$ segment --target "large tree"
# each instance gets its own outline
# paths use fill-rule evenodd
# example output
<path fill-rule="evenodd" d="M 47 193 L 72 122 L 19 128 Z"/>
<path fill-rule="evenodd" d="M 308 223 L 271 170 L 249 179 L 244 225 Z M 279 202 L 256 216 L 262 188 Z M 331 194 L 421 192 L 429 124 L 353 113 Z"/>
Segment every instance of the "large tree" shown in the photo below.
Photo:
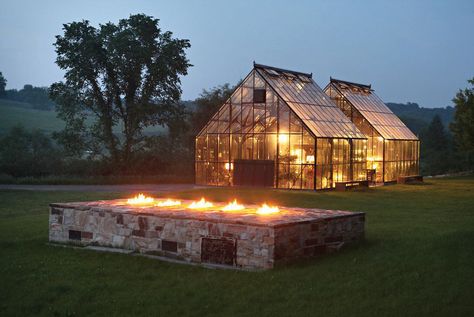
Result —
<path fill-rule="evenodd" d="M 0 97 L 6 96 L 5 95 L 5 90 L 7 82 L 7 81 L 3 75 L 1 71 L 0 74 Z"/>
<path fill-rule="evenodd" d="M 452 102 L 456 104 L 455 110 L 454 119 L 450 126 L 450 128 L 453 133 L 454 139 L 460 151 L 466 154 L 467 162 L 469 164 L 474 164 L 474 78 L 467 81 L 472 87 L 459 90 Z"/>
<path fill-rule="evenodd" d="M 158 19 L 141 14 L 120 20 L 118 24 L 108 23 L 94 27 L 87 21 L 69 23 L 63 26 L 64 34 L 56 36 L 55 44 L 57 56 L 56 64 L 65 71 L 65 81 L 52 84 L 50 91 L 51 97 L 58 105 L 57 109 L 59 117 L 67 122 L 66 127 L 57 137 L 68 149 L 79 152 L 86 148 L 98 150 L 110 157 L 115 164 L 127 166 L 135 152 L 141 149 L 143 138 L 143 128 L 153 125 L 166 125 L 181 114 L 182 108 L 179 104 L 181 93 L 180 76 L 187 74 L 187 70 L 191 65 L 186 57 L 185 50 L 191 46 L 188 40 L 174 38 L 169 31 L 164 32 L 159 28 Z M 116 134 L 117 129 L 121 129 L 122 137 Z"/>

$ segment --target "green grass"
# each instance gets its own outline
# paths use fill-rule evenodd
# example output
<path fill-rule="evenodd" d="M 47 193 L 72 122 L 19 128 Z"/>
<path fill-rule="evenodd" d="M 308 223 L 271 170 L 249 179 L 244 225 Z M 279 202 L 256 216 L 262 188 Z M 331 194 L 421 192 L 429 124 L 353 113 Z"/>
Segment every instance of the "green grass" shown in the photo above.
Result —
<path fill-rule="evenodd" d="M 39 177 L 15 177 L 8 175 L 0 174 L 0 184 L 31 185 L 110 185 L 143 184 L 180 184 L 194 182 L 194 177 L 187 175 L 158 175 L 136 176 L 130 176 L 126 175 L 120 176 L 79 176 L 75 177 L 66 175 L 54 175 Z"/>
<path fill-rule="evenodd" d="M 49 133 L 60 130 L 64 127 L 64 123 L 56 117 L 56 113 L 53 111 L 36 110 L 27 107 L 29 104 L 0 99 L 0 135 L 8 132 L 13 126 L 21 125 L 29 130 L 38 129 L 46 133 Z"/>
<path fill-rule="evenodd" d="M 247 202 L 265 200 L 292 206 L 334 208 L 366 211 L 366 241 L 337 253 L 264 272 L 248 272 L 217 270 L 167 263 L 145 258 L 126 255 L 97 253 L 90 251 L 50 246 L 46 245 L 48 226 L 47 206 L 49 202 L 103 199 L 128 196 L 124 194 L 103 193 L 0 191 L 0 316 L 20 316 L 29 315 L 58 316 L 69 315 L 86 316 L 145 315 L 276 316 L 461 316 L 473 315 L 474 306 L 474 177 L 429 180 L 425 185 L 398 185 L 348 193 L 326 192 L 321 193 L 289 191 L 242 189 L 211 189 L 174 194 L 181 197 L 198 197 L 202 195 L 218 200 L 224 200 L 236 196 Z"/>
<path fill-rule="evenodd" d="M 20 125 L 24 127 L 28 130 L 33 130 L 37 129 L 49 134 L 55 131 L 61 131 L 64 127 L 64 122 L 56 117 L 56 111 L 49 111 L 32 109 L 32 104 L 24 103 L 2 99 L 0 99 L 0 136 L 8 132 L 12 127 Z M 144 129 L 144 135 L 156 135 L 164 133 L 167 130 L 161 126 L 152 126 Z M 122 130 L 121 124 L 114 129 L 114 133 L 120 133 Z"/>

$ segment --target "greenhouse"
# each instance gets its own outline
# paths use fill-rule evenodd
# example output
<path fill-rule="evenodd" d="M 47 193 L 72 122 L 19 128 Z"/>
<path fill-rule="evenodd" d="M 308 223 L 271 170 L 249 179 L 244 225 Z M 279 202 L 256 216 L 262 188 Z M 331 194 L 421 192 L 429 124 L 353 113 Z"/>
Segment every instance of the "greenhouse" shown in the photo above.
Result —
<path fill-rule="evenodd" d="M 344 113 L 359 129 L 368 138 L 367 167 L 369 180 L 377 183 L 381 183 L 397 181 L 399 177 L 419 175 L 419 162 L 420 144 L 419 140 L 413 133 L 385 104 L 374 92 L 370 85 L 364 85 L 331 78 L 329 83 L 324 90 Z"/>
<path fill-rule="evenodd" d="M 311 74 L 292 71 L 253 63 L 254 67 L 225 103 L 198 134 L 195 141 L 195 161 L 196 183 L 201 184 L 221 186 L 262 186 L 291 189 L 321 189 L 334 188 L 338 182 L 366 181 L 367 177 L 367 138 L 322 90 L 314 81 Z"/>

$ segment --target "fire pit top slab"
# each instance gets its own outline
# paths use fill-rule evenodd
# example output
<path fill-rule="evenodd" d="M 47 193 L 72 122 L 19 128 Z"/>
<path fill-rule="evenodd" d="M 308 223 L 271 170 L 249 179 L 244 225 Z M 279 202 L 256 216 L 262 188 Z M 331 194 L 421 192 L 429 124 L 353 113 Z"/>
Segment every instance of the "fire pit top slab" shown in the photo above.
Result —
<path fill-rule="evenodd" d="M 147 206 L 132 206 L 128 204 L 126 199 L 118 199 L 116 200 L 107 200 L 84 202 L 53 203 L 49 206 L 53 208 L 61 208 L 83 210 L 90 210 L 94 212 L 101 212 L 117 214 L 139 214 L 166 218 L 198 220 L 260 226 L 277 227 L 298 223 L 311 222 L 319 220 L 348 217 L 352 217 L 358 215 L 362 216 L 366 213 L 335 210 L 331 210 L 307 208 L 283 207 L 279 205 L 280 213 L 261 215 L 254 213 L 260 207 L 256 205 L 245 205 L 245 210 L 241 211 L 220 211 L 227 204 L 223 203 L 214 203 L 213 208 L 195 209 L 190 209 L 186 207 L 194 201 L 187 200 L 181 200 L 181 205 L 169 207 Z"/>

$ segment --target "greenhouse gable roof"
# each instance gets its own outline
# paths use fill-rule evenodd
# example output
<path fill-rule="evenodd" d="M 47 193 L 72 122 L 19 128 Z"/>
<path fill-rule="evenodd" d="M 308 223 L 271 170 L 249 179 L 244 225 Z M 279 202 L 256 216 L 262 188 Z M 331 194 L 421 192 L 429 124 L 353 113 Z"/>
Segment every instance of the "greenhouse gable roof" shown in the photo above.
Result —
<path fill-rule="evenodd" d="M 314 81 L 311 74 L 293 71 L 254 63 L 254 68 L 257 72 L 267 83 L 287 104 L 311 131 L 316 137 L 325 138 L 356 138 L 365 139 L 366 137 L 351 121 L 323 91 Z"/>
<path fill-rule="evenodd" d="M 384 139 L 393 140 L 418 140 L 415 134 L 396 116 L 374 92 L 370 85 L 366 85 L 330 78 L 330 85 L 332 85 L 350 102 Z"/>

